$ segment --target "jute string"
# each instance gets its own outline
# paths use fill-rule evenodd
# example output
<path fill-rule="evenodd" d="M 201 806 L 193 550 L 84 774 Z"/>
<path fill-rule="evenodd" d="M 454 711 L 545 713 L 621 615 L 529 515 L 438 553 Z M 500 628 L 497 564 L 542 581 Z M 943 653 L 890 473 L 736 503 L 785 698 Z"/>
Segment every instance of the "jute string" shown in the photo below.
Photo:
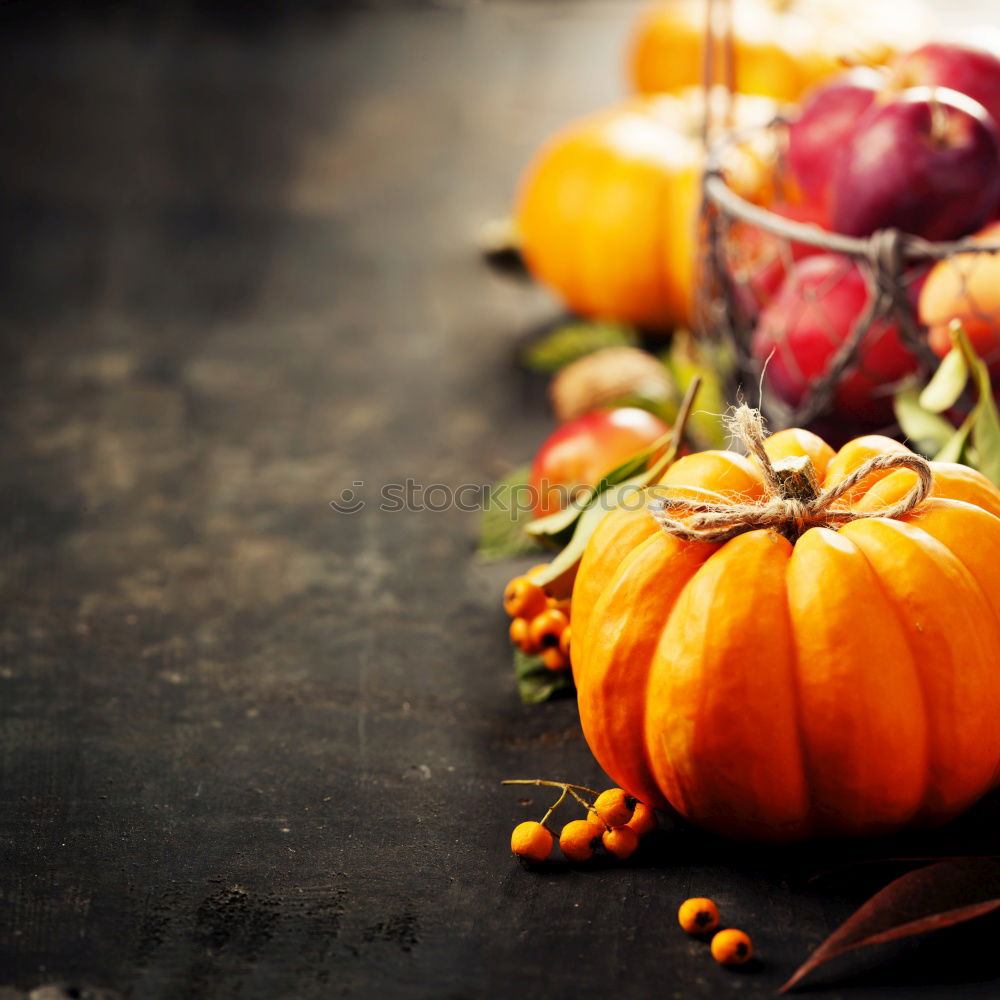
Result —
<path fill-rule="evenodd" d="M 712 503 L 691 498 L 660 496 L 647 506 L 654 519 L 669 533 L 688 541 L 724 542 L 742 533 L 761 528 L 773 528 L 794 540 L 811 527 L 823 526 L 838 530 L 843 524 L 862 518 L 901 518 L 926 499 L 932 487 L 932 473 L 929 463 L 921 456 L 908 452 L 877 455 L 866 461 L 845 479 L 826 490 L 803 488 L 803 482 L 815 481 L 810 462 L 806 458 L 801 474 L 790 477 L 780 463 L 772 463 L 764 447 L 767 434 L 761 412 L 744 404 L 738 407 L 726 421 L 733 438 L 743 443 L 760 468 L 765 492 L 763 499 L 732 503 Z M 835 502 L 848 494 L 873 472 L 906 467 L 917 473 L 917 483 L 900 501 L 872 511 L 860 511 L 849 508 L 832 508 Z M 798 489 L 793 493 L 787 484 L 793 478 Z"/>

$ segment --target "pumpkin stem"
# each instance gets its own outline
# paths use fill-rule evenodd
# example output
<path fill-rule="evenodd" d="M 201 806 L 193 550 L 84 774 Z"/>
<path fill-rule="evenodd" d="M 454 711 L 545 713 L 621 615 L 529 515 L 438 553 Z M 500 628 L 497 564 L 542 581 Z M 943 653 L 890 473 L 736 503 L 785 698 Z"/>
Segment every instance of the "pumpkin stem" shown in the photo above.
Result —
<path fill-rule="evenodd" d="M 819 497 L 821 490 L 812 461 L 808 456 L 790 456 L 772 463 L 772 467 L 781 490 L 781 494 L 785 499 L 798 501 L 805 504 L 811 504 Z"/>
<path fill-rule="evenodd" d="M 892 453 L 873 456 L 840 481 L 826 489 L 821 489 L 809 457 L 797 456 L 772 462 L 765 448 L 766 431 L 761 413 L 743 404 L 732 414 L 729 425 L 734 437 L 742 443 L 758 465 L 764 489 L 763 499 L 733 498 L 718 503 L 672 495 L 669 488 L 648 506 L 651 514 L 666 532 L 688 541 L 724 542 L 742 533 L 763 528 L 779 531 L 793 542 L 811 527 L 822 526 L 836 530 L 844 524 L 860 518 L 878 517 L 891 519 L 904 517 L 929 495 L 933 482 L 930 464 L 916 453 Z M 848 507 L 833 505 L 873 473 L 907 467 L 916 473 L 917 482 L 907 495 L 897 502 L 875 511 L 861 511 Z"/>

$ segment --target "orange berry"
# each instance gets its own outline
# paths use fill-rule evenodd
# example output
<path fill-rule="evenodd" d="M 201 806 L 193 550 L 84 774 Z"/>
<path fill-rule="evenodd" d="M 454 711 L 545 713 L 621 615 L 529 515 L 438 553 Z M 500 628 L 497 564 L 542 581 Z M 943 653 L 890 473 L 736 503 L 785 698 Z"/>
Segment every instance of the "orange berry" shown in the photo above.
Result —
<path fill-rule="evenodd" d="M 512 643 L 518 646 L 526 652 L 530 652 L 530 646 L 529 623 L 527 619 L 520 617 L 512 618 L 509 628 L 509 636 Z"/>
<path fill-rule="evenodd" d="M 707 898 L 698 897 L 689 899 L 682 903 L 678 912 L 678 919 L 681 927 L 690 934 L 699 934 L 714 931 L 719 925 L 719 916 L 717 906 L 713 901 Z"/>
<path fill-rule="evenodd" d="M 559 650 L 568 658 L 570 655 L 571 631 L 571 626 L 567 625 L 560 636 L 559 643 Z"/>
<path fill-rule="evenodd" d="M 585 861 L 591 858 L 595 848 L 600 842 L 599 836 L 595 836 L 594 829 L 587 820 L 572 820 L 564 826 L 560 835 L 559 844 L 563 853 L 568 859 L 579 862 Z"/>
<path fill-rule="evenodd" d="M 566 669 L 569 665 L 569 661 L 559 649 L 555 648 L 550 648 L 542 651 L 541 655 L 544 665 L 550 670 L 554 672 L 560 671 Z"/>
<path fill-rule="evenodd" d="M 601 793 L 594 804 L 594 808 L 603 821 L 610 827 L 621 827 L 626 825 L 633 816 L 636 800 L 620 788 L 612 788 Z"/>
<path fill-rule="evenodd" d="M 542 589 L 525 577 L 521 576 L 512 579 L 505 588 L 503 600 L 505 610 L 511 618 L 522 617 L 528 619 L 532 619 L 547 608 L 546 598 Z"/>
<path fill-rule="evenodd" d="M 547 600 L 548 607 L 562 611 L 568 618 L 571 613 L 571 598 L 558 599 L 553 597 L 548 597 Z"/>
<path fill-rule="evenodd" d="M 568 620 L 564 612 L 553 608 L 548 608 L 530 620 L 529 632 L 532 642 L 542 649 L 558 649 L 562 633 L 568 626 Z"/>
<path fill-rule="evenodd" d="M 602 836 L 602 841 L 605 848 L 609 853 L 622 860 L 631 856 L 639 846 L 639 835 L 627 826 L 605 830 Z"/>
<path fill-rule="evenodd" d="M 746 962 L 752 957 L 752 945 L 749 936 L 740 930 L 728 928 L 715 934 L 711 942 L 711 952 L 716 961 L 725 965 L 738 965 Z"/>
<path fill-rule="evenodd" d="M 544 861 L 551 852 L 553 841 L 551 833 L 538 822 L 526 821 L 518 825 L 511 834 L 511 848 L 514 854 L 525 859 L 535 861 Z"/>
<path fill-rule="evenodd" d="M 601 837 L 608 828 L 604 821 L 599 817 L 595 811 L 591 808 L 587 814 L 587 821 L 591 826 L 595 832 L 595 836 Z"/>
<path fill-rule="evenodd" d="M 639 836 L 643 836 L 657 828 L 658 822 L 654 810 L 642 802 L 637 802 L 632 817 L 628 822 L 626 826 L 636 832 Z"/>

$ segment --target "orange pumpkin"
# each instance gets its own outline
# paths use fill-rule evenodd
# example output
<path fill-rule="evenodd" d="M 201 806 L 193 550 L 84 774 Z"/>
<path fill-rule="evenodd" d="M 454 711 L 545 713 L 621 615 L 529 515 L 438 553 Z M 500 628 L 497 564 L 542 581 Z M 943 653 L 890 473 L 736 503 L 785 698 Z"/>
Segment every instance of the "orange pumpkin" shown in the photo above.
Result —
<path fill-rule="evenodd" d="M 637 98 L 576 122 L 559 132 L 539 151 L 522 178 L 516 211 L 522 253 L 530 271 L 542 282 L 552 287 L 573 311 L 587 315 L 620 320 L 652 328 L 665 328 L 689 321 L 695 268 L 697 220 L 704 149 L 701 138 L 704 98 L 699 90 L 680 97 Z M 771 151 L 763 146 L 743 146 L 729 166 L 730 181 L 746 196 L 759 201 L 772 178 Z M 765 99 L 742 98 L 736 107 L 737 117 L 744 124 L 763 124 L 773 116 L 775 105 Z"/>
<path fill-rule="evenodd" d="M 940 260 L 931 270 L 921 289 L 919 299 L 919 318 L 928 328 L 929 345 L 942 358 L 952 348 L 949 327 L 951 319 L 960 319 L 976 351 L 996 366 L 1000 344 L 1000 254 L 981 252 L 965 252 Z M 1000 245 L 1000 223 L 993 222 L 973 237 L 973 241 L 989 245 Z"/>
<path fill-rule="evenodd" d="M 776 528 L 756 528 L 722 542 L 688 541 L 664 531 L 644 505 L 628 504 L 607 515 L 588 544 L 574 589 L 573 660 L 583 731 L 598 761 L 616 783 L 647 804 L 673 807 L 693 823 L 721 834 L 770 841 L 791 841 L 815 835 L 871 835 L 951 819 L 997 784 L 1000 756 L 1000 493 L 983 475 L 962 466 L 933 463 L 930 497 L 898 519 L 874 516 L 847 522 L 839 531 L 809 526 L 794 541 Z M 724 505 L 759 500 L 765 493 L 761 463 L 732 452 L 712 451 L 680 458 L 663 478 L 669 496 L 708 499 Z M 807 455 L 825 489 L 842 482 L 872 456 L 909 452 L 897 442 L 876 435 L 856 439 L 836 453 L 816 435 L 797 429 L 774 434 L 764 445 L 769 461 Z M 917 482 L 914 471 L 899 469 L 871 473 L 830 509 L 874 513 L 899 500 Z"/>
<path fill-rule="evenodd" d="M 926 7 L 916 2 L 860 0 L 741 0 L 733 3 L 735 89 L 741 93 L 765 95 L 784 102 L 795 102 L 810 86 L 843 69 L 845 62 L 869 65 L 883 64 L 896 52 L 916 46 L 927 37 L 932 23 Z M 659 0 L 641 14 L 633 34 L 629 63 L 634 87 L 641 93 L 672 92 L 702 82 L 706 0 Z M 715 55 L 715 82 L 723 82 L 724 57 L 721 45 Z"/>

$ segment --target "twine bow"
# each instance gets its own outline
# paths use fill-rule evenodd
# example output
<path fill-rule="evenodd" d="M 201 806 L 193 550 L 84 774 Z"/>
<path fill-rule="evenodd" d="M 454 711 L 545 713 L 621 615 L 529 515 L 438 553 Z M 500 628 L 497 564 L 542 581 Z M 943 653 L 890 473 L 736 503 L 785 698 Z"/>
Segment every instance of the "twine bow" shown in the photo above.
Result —
<path fill-rule="evenodd" d="M 737 408 L 727 422 L 730 433 L 745 445 L 760 467 L 766 494 L 761 500 L 732 503 L 714 503 L 691 498 L 661 496 L 648 505 L 649 512 L 667 532 L 687 541 L 724 542 L 742 533 L 761 528 L 775 528 L 793 541 L 811 527 L 823 526 L 838 530 L 844 523 L 863 518 L 901 518 L 929 496 L 932 484 L 932 473 L 929 463 L 921 456 L 908 452 L 877 455 L 866 461 L 842 481 L 826 490 L 820 490 L 811 461 L 805 456 L 788 458 L 772 463 L 764 447 L 767 434 L 761 412 L 744 404 Z M 872 512 L 831 506 L 874 472 L 904 467 L 909 468 L 917 474 L 917 483 L 901 500 Z"/>

